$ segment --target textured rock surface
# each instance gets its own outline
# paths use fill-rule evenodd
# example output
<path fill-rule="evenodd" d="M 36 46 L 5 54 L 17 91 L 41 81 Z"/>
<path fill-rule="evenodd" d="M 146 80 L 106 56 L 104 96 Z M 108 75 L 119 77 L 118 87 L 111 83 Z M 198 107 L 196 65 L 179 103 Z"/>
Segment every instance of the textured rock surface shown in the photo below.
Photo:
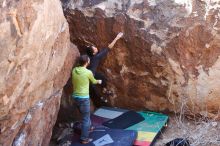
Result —
<path fill-rule="evenodd" d="M 125 34 L 123 38 L 110 53 L 100 69 L 109 78 L 108 89 L 112 91 L 114 95 L 109 97 L 110 104 L 114 106 L 124 107 L 128 107 L 136 109 L 166 110 L 179 112 L 183 109 L 190 113 L 195 113 L 207 116 L 215 117 L 218 113 L 220 102 L 220 61 L 219 57 L 220 53 L 220 27 L 219 16 L 220 2 L 217 0 L 154 0 L 91 0 L 63 0 L 63 5 L 65 9 L 65 15 L 70 25 L 71 41 L 79 46 L 90 42 L 96 45 L 100 48 L 107 46 L 117 33 L 121 31 Z"/>
<path fill-rule="evenodd" d="M 59 108 L 62 89 L 69 77 L 76 53 L 76 46 L 70 46 L 68 24 L 63 14 L 61 4 L 59 0 L 55 0 L 52 2 L 49 0 L 42 0 L 38 1 L 32 0 L 23 0 L 17 1 L 7 0 L 0 0 L 0 56 L 0 140 L 0 145 L 7 146 L 13 145 L 17 146 L 24 145 L 48 145 L 52 131 L 52 128 L 56 121 L 57 115 Z"/>

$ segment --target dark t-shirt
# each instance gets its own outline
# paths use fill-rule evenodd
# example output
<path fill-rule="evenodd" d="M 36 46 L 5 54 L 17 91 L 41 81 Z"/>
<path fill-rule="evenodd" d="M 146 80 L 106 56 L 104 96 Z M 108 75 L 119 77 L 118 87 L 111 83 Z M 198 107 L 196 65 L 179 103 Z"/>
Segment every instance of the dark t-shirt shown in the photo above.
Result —
<path fill-rule="evenodd" d="M 89 64 L 88 69 L 90 69 L 93 73 L 95 76 L 96 71 L 101 59 L 102 59 L 107 56 L 108 52 L 109 52 L 109 48 L 103 48 L 103 50 L 102 48 L 100 52 L 99 52 L 94 56 L 90 57 L 90 66 Z"/>

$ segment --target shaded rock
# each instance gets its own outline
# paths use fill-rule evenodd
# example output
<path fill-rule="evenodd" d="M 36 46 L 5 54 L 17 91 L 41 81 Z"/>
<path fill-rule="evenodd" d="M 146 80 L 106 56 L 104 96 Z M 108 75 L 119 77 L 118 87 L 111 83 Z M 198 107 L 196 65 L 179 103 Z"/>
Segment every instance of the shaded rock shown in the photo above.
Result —
<path fill-rule="evenodd" d="M 59 0 L 52 1 L 46 0 L 35 1 L 33 0 L 22 0 L 18 1 L 6 0 L 0 2 L 0 47 L 1 51 L 0 56 L 0 127 L 0 145 L 7 146 L 12 145 L 16 146 L 21 145 L 48 145 L 51 136 L 52 130 L 56 120 L 60 104 L 60 100 L 62 93 L 62 88 L 66 83 L 70 75 L 70 72 L 76 56 L 75 50 L 77 50 L 76 46 L 70 46 L 68 24 L 63 14 L 61 4 Z"/>
<path fill-rule="evenodd" d="M 101 48 L 107 46 L 118 32 L 124 32 L 124 38 L 118 42 L 114 49 L 109 54 L 107 58 L 99 69 L 102 72 L 108 77 L 108 89 L 114 94 L 108 97 L 111 106 L 123 107 L 137 109 L 146 109 L 161 111 L 172 111 L 184 113 L 195 114 L 216 118 L 219 114 L 218 113 L 220 105 L 220 75 L 219 71 L 220 65 L 219 54 L 220 56 L 219 13 L 220 3 L 215 0 L 208 1 L 200 0 L 171 0 L 163 0 L 159 1 L 153 0 L 134 0 L 130 1 L 102 0 L 98 1 L 84 0 L 64 0 L 63 4 L 65 15 L 70 26 L 71 41 L 80 48 L 86 44 L 93 44 Z M 81 53 L 86 50 L 80 49 Z"/>

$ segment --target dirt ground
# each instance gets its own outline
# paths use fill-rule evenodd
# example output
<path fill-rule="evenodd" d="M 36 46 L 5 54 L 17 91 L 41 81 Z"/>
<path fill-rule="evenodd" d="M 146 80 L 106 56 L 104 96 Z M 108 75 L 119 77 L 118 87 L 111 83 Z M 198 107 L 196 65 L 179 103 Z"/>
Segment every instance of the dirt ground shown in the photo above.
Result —
<path fill-rule="evenodd" d="M 220 146 L 220 121 L 218 122 L 210 120 L 206 122 L 202 121 L 196 121 L 184 119 L 180 119 L 180 117 L 175 116 L 171 116 L 169 120 L 168 125 L 166 128 L 164 128 L 162 132 L 158 138 L 155 144 L 155 146 L 163 146 L 168 142 L 176 138 L 187 138 L 192 146 Z"/>

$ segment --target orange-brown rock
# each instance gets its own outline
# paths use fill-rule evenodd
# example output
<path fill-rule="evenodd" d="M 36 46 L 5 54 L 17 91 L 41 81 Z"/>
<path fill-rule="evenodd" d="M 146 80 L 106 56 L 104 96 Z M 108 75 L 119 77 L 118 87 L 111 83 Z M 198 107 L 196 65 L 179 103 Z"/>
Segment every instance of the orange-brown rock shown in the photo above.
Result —
<path fill-rule="evenodd" d="M 108 97 L 110 105 L 138 109 L 148 109 L 162 111 L 166 110 L 171 111 L 181 112 L 185 111 L 192 114 L 197 114 L 214 117 L 218 115 L 220 104 L 220 61 L 219 57 L 220 53 L 220 29 L 219 14 L 220 2 L 216 0 L 207 1 L 203 0 L 134 0 L 130 1 L 108 0 L 98 0 L 94 1 L 88 0 L 68 0 L 63 0 L 63 6 L 65 11 L 65 15 L 70 26 L 71 41 L 80 47 L 90 42 L 99 48 L 106 47 L 117 34 L 119 32 L 124 32 L 124 36 L 111 51 L 108 56 L 99 69 L 102 72 L 108 77 L 108 90 L 112 91 L 113 95 Z"/>
<path fill-rule="evenodd" d="M 47 0 L 42 0 L 38 1 L 32 0 L 21 0 L 17 1 L 7 0 L 2 0 L 0 3 L 0 59 L 0 145 L 7 146 L 13 145 L 16 146 L 27 146 L 48 145 L 52 131 L 52 128 L 56 121 L 58 111 L 63 87 L 70 76 L 70 72 L 76 56 L 76 46 L 70 46 L 69 32 L 68 25 L 64 16 L 60 1 L 56 0 L 51 1 Z"/>

